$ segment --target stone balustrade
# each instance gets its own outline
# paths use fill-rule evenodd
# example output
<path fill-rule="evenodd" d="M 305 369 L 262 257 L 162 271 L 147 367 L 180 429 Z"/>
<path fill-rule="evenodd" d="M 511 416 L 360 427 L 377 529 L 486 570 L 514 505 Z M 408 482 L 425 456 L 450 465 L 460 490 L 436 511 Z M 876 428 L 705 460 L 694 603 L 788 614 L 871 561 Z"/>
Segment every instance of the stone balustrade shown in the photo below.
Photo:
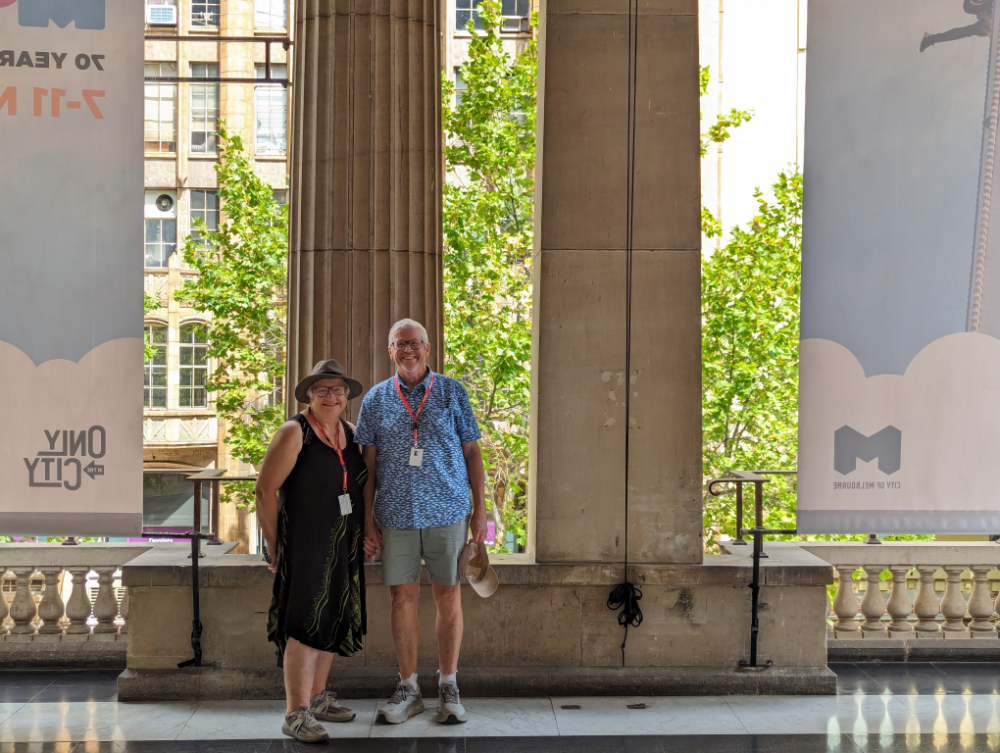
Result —
<path fill-rule="evenodd" d="M 833 600 L 831 638 L 841 641 L 868 638 L 889 639 L 941 639 L 998 638 L 996 615 L 1000 605 L 1000 570 L 1000 545 L 992 542 L 929 542 L 885 542 L 877 546 L 856 542 L 809 542 L 798 545 L 835 566 L 836 595 Z M 891 579 L 883 581 L 883 573 L 890 573 Z M 852 577 L 860 571 L 861 579 Z M 849 581 L 851 588 L 843 587 Z"/>
<path fill-rule="evenodd" d="M 0 600 L 0 661 L 6 666 L 93 666 L 124 667 L 129 625 L 130 593 L 121 580 L 121 567 L 151 549 L 178 554 L 190 551 L 189 545 L 182 543 L 86 543 L 75 545 L 19 543 L 0 545 L 0 582 L 3 596 Z M 230 551 L 233 545 L 225 545 L 216 549 Z"/>

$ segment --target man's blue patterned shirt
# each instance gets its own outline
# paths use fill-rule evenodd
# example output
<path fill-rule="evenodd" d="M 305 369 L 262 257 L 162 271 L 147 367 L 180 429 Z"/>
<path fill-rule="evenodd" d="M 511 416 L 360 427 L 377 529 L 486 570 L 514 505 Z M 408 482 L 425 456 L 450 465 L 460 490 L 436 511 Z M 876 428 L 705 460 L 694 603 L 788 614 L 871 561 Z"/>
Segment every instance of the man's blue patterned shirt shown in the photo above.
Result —
<path fill-rule="evenodd" d="M 397 391 L 393 377 L 376 385 L 364 397 L 358 417 L 355 440 L 358 444 L 377 447 L 375 516 L 380 526 L 395 529 L 415 529 L 445 526 L 461 520 L 470 514 L 470 483 L 461 443 L 478 440 L 481 436 L 466 390 L 458 381 L 435 372 L 433 386 L 419 418 L 419 446 L 424 450 L 422 466 L 409 466 L 409 454 L 413 444 L 413 422 Z M 399 385 L 415 414 L 430 383 L 431 371 L 412 391 L 400 380 Z"/>

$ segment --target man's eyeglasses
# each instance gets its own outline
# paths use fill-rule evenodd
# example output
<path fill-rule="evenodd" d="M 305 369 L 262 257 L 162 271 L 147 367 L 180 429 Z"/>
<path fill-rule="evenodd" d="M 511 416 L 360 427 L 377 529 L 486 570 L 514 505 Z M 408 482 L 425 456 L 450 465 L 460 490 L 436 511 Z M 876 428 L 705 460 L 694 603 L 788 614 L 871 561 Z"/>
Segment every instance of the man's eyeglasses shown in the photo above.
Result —
<path fill-rule="evenodd" d="M 314 390 L 314 394 L 319 397 L 325 397 L 329 395 L 340 396 L 344 396 L 349 392 L 349 388 L 345 386 L 337 386 L 333 387 L 319 387 Z"/>
<path fill-rule="evenodd" d="M 426 342 L 422 340 L 400 340 L 393 343 L 393 347 L 397 350 L 419 350 Z"/>

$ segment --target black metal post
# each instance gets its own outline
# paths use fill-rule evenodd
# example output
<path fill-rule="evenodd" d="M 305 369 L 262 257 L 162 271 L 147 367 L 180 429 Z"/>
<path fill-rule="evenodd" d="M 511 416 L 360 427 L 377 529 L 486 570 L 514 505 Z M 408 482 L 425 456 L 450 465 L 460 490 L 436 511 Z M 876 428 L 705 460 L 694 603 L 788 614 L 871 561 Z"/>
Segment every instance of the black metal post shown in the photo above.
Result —
<path fill-rule="evenodd" d="M 220 481 L 214 478 L 211 482 L 211 500 L 210 525 L 209 532 L 213 537 L 206 543 L 209 545 L 220 545 L 223 543 L 219 538 L 219 525 L 220 515 L 219 511 Z"/>
<path fill-rule="evenodd" d="M 754 481 L 755 487 L 755 529 L 763 529 L 763 486 L 764 480 Z M 757 536 L 755 536 L 755 557 L 764 558 L 769 558 L 763 549 L 763 541 Z M 757 541 L 760 540 L 759 553 L 757 553 Z"/>
<path fill-rule="evenodd" d="M 265 78 L 269 80 L 271 79 L 271 46 L 268 42 L 265 46 Z"/>
<path fill-rule="evenodd" d="M 194 517 L 191 538 L 192 551 L 190 557 L 192 561 L 192 602 L 193 614 L 191 640 L 194 657 L 178 664 L 178 668 L 185 668 L 191 666 L 202 667 L 202 654 L 201 639 L 203 627 L 200 620 L 199 558 L 202 556 L 200 551 L 201 531 L 201 505 L 202 483 L 201 479 L 195 478 L 193 482 L 194 486 Z"/>
<path fill-rule="evenodd" d="M 759 521 L 753 533 L 754 542 L 752 579 L 751 586 L 751 596 L 752 600 L 751 607 L 752 617 L 751 628 L 750 667 L 757 667 L 757 652 L 759 625 L 759 613 L 758 615 L 760 587 L 759 581 L 760 561 L 762 554 L 762 539 L 761 526 Z M 757 484 L 758 493 L 762 486 Z"/>
<path fill-rule="evenodd" d="M 743 481 L 736 481 L 736 538 L 730 543 L 733 545 L 746 545 L 746 541 L 743 537 Z"/>

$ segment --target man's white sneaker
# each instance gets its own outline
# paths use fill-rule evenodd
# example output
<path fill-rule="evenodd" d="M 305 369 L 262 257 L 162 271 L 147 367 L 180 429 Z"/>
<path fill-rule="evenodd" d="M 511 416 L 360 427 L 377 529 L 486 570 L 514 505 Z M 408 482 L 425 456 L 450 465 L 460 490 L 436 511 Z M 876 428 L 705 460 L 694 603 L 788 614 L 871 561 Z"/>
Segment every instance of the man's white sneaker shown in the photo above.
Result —
<path fill-rule="evenodd" d="M 444 724 L 455 724 L 467 722 L 468 718 L 466 711 L 460 701 L 459 691 L 456 684 L 444 684 L 439 687 L 439 702 L 437 716 L 437 722 Z"/>
<path fill-rule="evenodd" d="M 376 720 L 381 719 L 390 724 L 399 724 L 418 714 L 423 713 L 424 707 L 419 689 L 415 691 L 411 690 L 405 683 L 399 682 L 395 692 L 386 705 L 377 712 Z"/>

